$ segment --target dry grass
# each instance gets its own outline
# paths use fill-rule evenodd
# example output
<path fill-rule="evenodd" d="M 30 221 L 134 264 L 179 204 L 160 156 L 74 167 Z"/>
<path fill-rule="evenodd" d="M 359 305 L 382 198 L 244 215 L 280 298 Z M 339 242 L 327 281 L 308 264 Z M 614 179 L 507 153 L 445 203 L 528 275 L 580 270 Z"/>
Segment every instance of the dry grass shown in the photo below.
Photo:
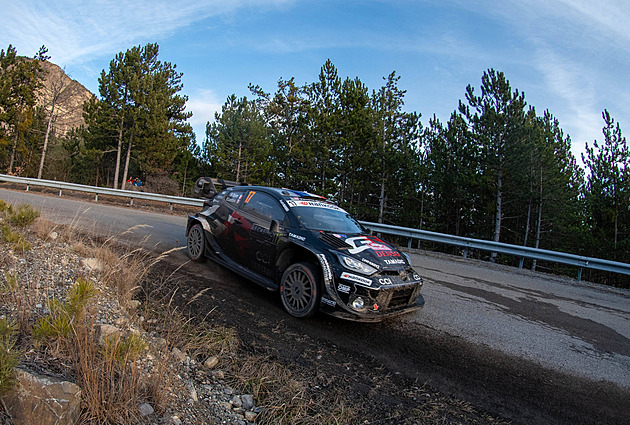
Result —
<path fill-rule="evenodd" d="M 246 355 L 235 361 L 233 365 L 233 373 L 236 386 L 244 392 L 253 394 L 259 405 L 264 408 L 256 419 L 257 423 L 262 424 L 296 425 L 300 424 L 307 425 L 327 424 L 336 425 L 357 423 L 359 419 L 357 415 L 360 410 L 357 406 L 352 406 L 341 396 L 332 392 L 327 393 L 317 398 L 309 395 L 308 382 L 304 377 L 294 375 L 292 368 L 268 358 L 252 355 Z"/>
<path fill-rule="evenodd" d="M 146 394 L 146 387 L 143 383 L 142 373 L 137 366 L 135 360 L 125 361 L 119 361 L 113 353 L 108 354 L 98 343 L 95 326 L 82 326 L 76 330 L 73 338 L 75 347 L 72 351 L 71 356 L 76 372 L 77 380 L 82 389 L 83 420 L 89 423 L 127 424 L 134 423 L 138 418 L 138 400 L 142 400 Z M 121 339 L 116 339 L 110 349 L 117 350 Z"/>
<path fill-rule="evenodd" d="M 98 334 L 96 301 L 105 294 L 97 290 L 89 279 L 80 277 L 62 299 L 49 293 L 51 285 L 39 281 L 48 277 L 60 278 L 55 261 L 71 264 L 77 256 L 96 259 L 99 266 L 92 270 L 90 278 L 109 288 L 107 294 L 114 293 L 120 306 L 126 306 L 151 268 L 161 258 L 155 259 L 139 250 L 117 247 L 114 236 L 104 241 L 98 241 L 82 234 L 70 226 L 57 226 L 42 218 L 35 220 L 38 214 L 25 207 L 15 208 L 3 203 L 0 224 L 4 226 L 3 234 L 12 235 L 18 227 L 26 232 L 25 237 L 37 237 L 48 242 L 62 242 L 54 248 L 50 247 L 46 261 L 40 261 L 36 267 L 44 273 L 40 276 L 30 272 L 30 267 L 17 267 L 29 257 L 19 258 L 9 255 L 0 255 L 0 312 L 18 324 L 18 338 L 23 348 L 47 364 L 66 369 L 62 374 L 72 377 L 82 388 L 82 420 L 86 423 L 131 424 L 138 420 L 138 406 L 141 401 L 152 401 L 156 410 L 165 406 L 168 400 L 166 389 L 173 378 L 168 347 L 151 347 L 153 370 L 141 370 L 140 365 L 147 353 L 148 343 L 141 337 L 126 330 L 102 340 Z M 15 365 L 0 355 L 0 369 L 12 370 Z M 0 242 L 0 252 L 10 247 L 15 251 L 14 245 L 3 238 Z M 18 210 L 20 219 L 11 221 L 8 213 Z M 68 276 L 63 275 L 59 281 L 67 281 Z M 41 309 L 42 300 L 49 300 Z M 33 225 L 27 223 L 32 217 Z"/>

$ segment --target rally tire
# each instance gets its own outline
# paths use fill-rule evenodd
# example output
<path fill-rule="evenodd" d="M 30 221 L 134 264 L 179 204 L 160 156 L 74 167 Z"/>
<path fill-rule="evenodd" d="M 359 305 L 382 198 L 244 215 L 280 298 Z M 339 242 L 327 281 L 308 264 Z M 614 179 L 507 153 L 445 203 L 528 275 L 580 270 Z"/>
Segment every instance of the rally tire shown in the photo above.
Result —
<path fill-rule="evenodd" d="M 204 231 L 202 225 L 196 222 L 190 229 L 187 236 L 187 243 L 189 255 L 192 260 L 198 262 L 203 262 L 206 260 L 205 253 L 205 244 L 206 244 Z"/>
<path fill-rule="evenodd" d="M 310 263 L 304 262 L 300 262 L 292 265 L 287 268 L 283 274 L 280 289 L 280 295 L 282 303 L 286 311 L 291 315 L 297 318 L 305 318 L 312 317 L 318 311 L 321 295 L 320 273 L 317 267 Z"/>

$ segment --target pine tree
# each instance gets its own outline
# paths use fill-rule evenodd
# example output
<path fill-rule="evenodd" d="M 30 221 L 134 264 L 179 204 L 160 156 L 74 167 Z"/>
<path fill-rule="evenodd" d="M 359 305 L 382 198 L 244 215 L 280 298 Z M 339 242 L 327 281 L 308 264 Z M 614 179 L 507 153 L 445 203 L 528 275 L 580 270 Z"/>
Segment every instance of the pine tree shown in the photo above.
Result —
<path fill-rule="evenodd" d="M 494 184 L 494 214 L 492 238 L 496 243 L 500 241 L 504 215 L 505 177 L 509 167 L 514 164 L 514 153 L 523 139 L 523 127 L 525 119 L 525 105 L 524 94 L 516 90 L 512 91 L 510 84 L 503 73 L 490 69 L 482 75 L 481 95 L 475 96 L 473 87 L 469 85 L 466 90 L 467 105 L 460 102 L 460 112 L 465 117 L 472 128 L 477 141 L 480 145 L 482 154 L 481 160 L 485 167 L 483 173 Z M 492 253 L 491 260 L 495 261 L 496 253 Z"/>
<path fill-rule="evenodd" d="M 604 139 L 602 145 L 595 141 L 592 146 L 586 145 L 586 154 L 581 156 L 587 168 L 587 177 L 585 191 L 585 199 L 591 233 L 595 250 L 592 255 L 617 261 L 630 262 L 630 151 L 620 127 L 605 109 L 602 114 L 604 122 L 603 133 Z"/>
<path fill-rule="evenodd" d="M 180 151 L 187 149 L 192 138 L 192 128 L 186 121 L 192 114 L 184 110 L 187 97 L 177 94 L 182 90 L 181 78 L 182 74 L 177 72 L 175 65 L 158 60 L 159 48 L 158 44 L 148 44 L 143 47 L 137 46 L 117 55 L 110 63 L 109 72 L 102 71 L 99 80 L 99 91 L 101 98 L 85 105 L 85 116 L 89 132 L 90 146 L 99 148 L 105 152 L 112 151 L 116 152 L 113 188 L 123 187 L 129 173 L 132 158 L 136 160 L 135 170 L 141 173 L 167 173 L 171 164 Z M 120 178 L 121 167 L 123 167 L 122 182 Z"/>

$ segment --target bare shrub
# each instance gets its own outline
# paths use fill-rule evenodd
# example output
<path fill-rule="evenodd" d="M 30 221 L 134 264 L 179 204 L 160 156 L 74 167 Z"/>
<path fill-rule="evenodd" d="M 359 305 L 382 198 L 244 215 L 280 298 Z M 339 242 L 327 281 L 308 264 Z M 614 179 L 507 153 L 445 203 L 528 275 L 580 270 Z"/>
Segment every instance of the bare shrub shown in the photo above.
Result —
<path fill-rule="evenodd" d="M 51 239 L 51 235 L 53 231 L 55 231 L 60 228 L 51 221 L 41 217 L 38 217 L 34 222 L 31 229 L 36 236 L 43 240 L 47 240 Z"/>
<path fill-rule="evenodd" d="M 27 281 L 22 281 L 20 276 L 16 272 L 8 271 L 0 275 L 0 304 L 2 305 L 4 314 L 11 319 L 16 321 L 20 333 L 29 334 L 33 312 L 40 296 L 37 288 L 32 285 Z"/>
<path fill-rule="evenodd" d="M 144 186 L 145 188 L 144 190 L 148 192 L 177 196 L 180 195 L 180 190 L 179 185 L 166 174 L 151 174 L 147 176 L 146 181 Z"/>

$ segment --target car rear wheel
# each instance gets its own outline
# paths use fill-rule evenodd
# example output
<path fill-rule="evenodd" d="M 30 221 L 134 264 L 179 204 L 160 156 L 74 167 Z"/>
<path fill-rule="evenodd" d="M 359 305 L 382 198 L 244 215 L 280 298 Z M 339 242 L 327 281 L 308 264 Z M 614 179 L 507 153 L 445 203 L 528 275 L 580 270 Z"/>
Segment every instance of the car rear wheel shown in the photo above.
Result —
<path fill-rule="evenodd" d="M 202 227 L 199 223 L 195 223 L 190 229 L 188 233 L 187 240 L 187 244 L 190 257 L 194 261 L 201 262 L 205 261 L 205 240 L 204 231 Z"/>
<path fill-rule="evenodd" d="M 302 262 L 289 266 L 283 274 L 280 289 L 280 295 L 284 308 L 293 316 L 299 318 L 305 318 L 313 316 L 317 311 L 321 294 L 320 285 L 320 275 L 319 271 L 313 264 Z"/>

